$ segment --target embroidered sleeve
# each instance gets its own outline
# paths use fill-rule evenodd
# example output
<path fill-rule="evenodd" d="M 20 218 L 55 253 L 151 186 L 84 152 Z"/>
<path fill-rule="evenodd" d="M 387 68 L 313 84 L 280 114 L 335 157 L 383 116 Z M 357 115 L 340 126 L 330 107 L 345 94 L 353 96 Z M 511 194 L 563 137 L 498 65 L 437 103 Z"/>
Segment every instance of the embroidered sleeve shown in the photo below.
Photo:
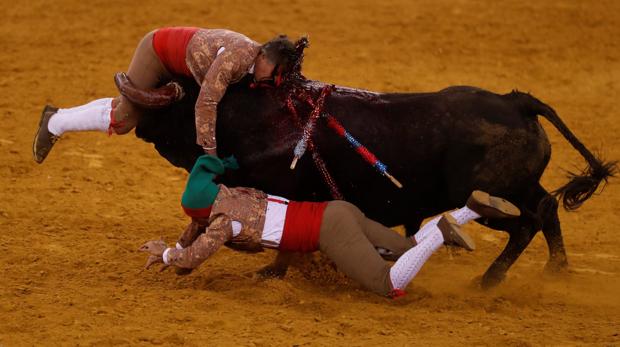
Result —
<path fill-rule="evenodd" d="M 205 232 L 205 226 L 200 226 L 197 222 L 192 221 L 186 228 L 180 236 L 177 242 L 183 249 L 189 246 L 197 239 L 200 234 Z"/>
<path fill-rule="evenodd" d="M 175 249 L 170 249 L 168 255 L 168 264 L 183 268 L 196 268 L 219 249 L 225 243 L 232 239 L 232 227 L 230 218 L 222 214 L 213 219 L 205 233 L 199 235 L 191 245 L 181 250 Z"/>
<path fill-rule="evenodd" d="M 218 55 L 209 68 L 201 85 L 201 89 L 195 107 L 197 140 L 197 144 L 205 148 L 216 148 L 216 143 L 215 131 L 216 129 L 217 105 L 225 93 L 229 84 L 235 82 L 245 75 L 248 69 L 250 64 L 233 51 L 226 50 Z"/>

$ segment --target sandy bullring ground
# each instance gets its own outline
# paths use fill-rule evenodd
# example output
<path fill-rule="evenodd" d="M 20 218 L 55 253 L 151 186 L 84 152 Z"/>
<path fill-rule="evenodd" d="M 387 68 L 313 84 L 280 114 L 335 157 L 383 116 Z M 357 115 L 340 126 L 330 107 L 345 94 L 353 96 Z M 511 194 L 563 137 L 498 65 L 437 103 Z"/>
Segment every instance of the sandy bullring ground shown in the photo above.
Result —
<path fill-rule="evenodd" d="M 411 295 L 397 303 L 372 295 L 330 273 L 309 278 L 294 268 L 285 280 L 256 281 L 251 273 L 272 260 L 273 251 L 251 257 L 224 249 L 189 277 L 177 277 L 171 272 L 140 272 L 146 257 L 135 250 L 142 242 L 162 235 L 171 242 L 186 224 L 178 202 L 187 175 L 158 156 L 152 147 L 130 135 L 121 137 L 95 133 L 69 134 L 62 139 L 43 165 L 33 163 L 30 146 L 43 104 L 70 106 L 115 93 L 112 74 L 126 69 L 136 43 L 144 33 L 161 26 L 182 25 L 232 28 L 262 42 L 283 31 L 293 37 L 309 33 L 312 45 L 307 52 L 305 74 L 310 78 L 379 91 L 432 91 L 456 84 L 474 85 L 503 93 L 515 88 L 528 91 L 553 106 L 583 142 L 609 159 L 620 159 L 620 22 L 620 1 L 356 1 L 149 1 L 141 5 L 136 1 L 0 1 L 0 345 L 231 345 L 254 346 L 287 345 L 620 345 L 620 180 L 616 180 L 575 213 L 560 213 L 570 264 L 569 272 L 554 276 L 542 273 L 548 254 L 542 235 L 538 235 L 498 288 L 484 293 L 469 284 L 499 255 L 507 235 L 468 225 L 480 247 L 472 254 L 438 251 L 408 289 Z M 582 159 L 548 122 L 542 121 L 553 145 L 553 156 L 542 182 L 550 190 L 565 183 L 564 170 L 585 165 Z"/>

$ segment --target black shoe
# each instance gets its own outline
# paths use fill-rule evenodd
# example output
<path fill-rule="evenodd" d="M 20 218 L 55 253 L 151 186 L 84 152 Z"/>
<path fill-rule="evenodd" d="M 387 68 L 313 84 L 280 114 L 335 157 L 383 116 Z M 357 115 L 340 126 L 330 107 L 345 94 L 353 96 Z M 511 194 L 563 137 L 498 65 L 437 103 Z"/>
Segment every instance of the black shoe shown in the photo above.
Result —
<path fill-rule="evenodd" d="M 48 130 L 48 124 L 50 119 L 59 109 L 48 105 L 46 105 L 42 112 L 42 113 L 38 129 L 33 142 L 33 156 L 35 161 L 40 164 L 44 161 L 54 144 L 60 137 L 53 134 Z"/>
<path fill-rule="evenodd" d="M 470 236 L 460 229 L 460 227 L 454 218 L 448 213 L 444 213 L 441 218 L 438 222 L 437 226 L 442 233 L 444 240 L 444 244 L 449 245 L 458 246 L 464 248 L 469 251 L 475 250 L 475 244 L 473 240 Z"/>

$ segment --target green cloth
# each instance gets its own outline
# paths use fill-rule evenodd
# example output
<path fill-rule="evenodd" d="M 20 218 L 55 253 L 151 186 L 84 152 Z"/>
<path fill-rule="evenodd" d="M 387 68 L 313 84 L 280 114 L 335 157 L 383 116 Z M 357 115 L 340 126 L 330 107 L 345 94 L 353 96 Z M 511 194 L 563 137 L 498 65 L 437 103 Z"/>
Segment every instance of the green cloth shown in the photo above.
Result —
<path fill-rule="evenodd" d="M 208 155 L 203 155 L 198 158 L 188 178 L 185 190 L 183 194 L 181 202 L 183 207 L 187 208 L 196 209 L 207 208 L 212 205 L 219 191 L 219 186 L 213 181 L 217 176 L 223 174 L 226 168 L 237 169 L 238 165 L 234 157 L 229 157 L 222 160 L 214 156 Z"/>

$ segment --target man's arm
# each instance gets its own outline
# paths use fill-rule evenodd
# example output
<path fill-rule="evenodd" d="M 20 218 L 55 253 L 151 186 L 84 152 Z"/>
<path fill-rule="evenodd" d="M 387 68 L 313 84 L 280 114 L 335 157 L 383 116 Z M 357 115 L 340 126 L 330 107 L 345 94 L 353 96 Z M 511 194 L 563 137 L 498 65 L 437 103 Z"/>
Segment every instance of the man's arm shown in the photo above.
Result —
<path fill-rule="evenodd" d="M 189 246 L 197 239 L 199 235 L 205 232 L 206 227 L 205 225 L 201 225 L 192 219 L 192 221 L 178 238 L 176 247 L 177 249 L 181 248 L 185 248 Z"/>
<path fill-rule="evenodd" d="M 221 215 L 212 221 L 206 232 L 197 237 L 195 241 L 190 246 L 183 249 L 168 248 L 163 253 L 163 261 L 168 265 L 174 265 L 183 268 L 196 268 L 228 241 L 232 239 L 232 226 L 229 217 Z"/>
<path fill-rule="evenodd" d="M 233 81 L 240 79 L 247 71 L 251 62 L 241 61 L 239 57 L 232 51 L 225 51 L 216 57 L 205 76 L 201 85 L 201 89 L 195 106 L 196 124 L 197 144 L 201 146 L 210 154 L 214 154 L 217 145 L 215 136 L 217 113 L 217 105 L 224 95 L 229 84 Z"/>

